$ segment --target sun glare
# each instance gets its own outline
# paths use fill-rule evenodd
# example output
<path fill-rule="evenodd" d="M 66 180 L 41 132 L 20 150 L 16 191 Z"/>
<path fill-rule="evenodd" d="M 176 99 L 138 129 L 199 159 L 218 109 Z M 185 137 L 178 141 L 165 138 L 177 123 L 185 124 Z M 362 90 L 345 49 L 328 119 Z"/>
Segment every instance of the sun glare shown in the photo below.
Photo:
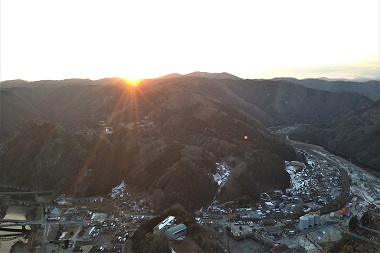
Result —
<path fill-rule="evenodd" d="M 134 80 L 132 79 L 124 78 L 124 80 L 126 84 L 126 85 L 136 87 L 140 84 L 143 79 L 134 79 Z"/>

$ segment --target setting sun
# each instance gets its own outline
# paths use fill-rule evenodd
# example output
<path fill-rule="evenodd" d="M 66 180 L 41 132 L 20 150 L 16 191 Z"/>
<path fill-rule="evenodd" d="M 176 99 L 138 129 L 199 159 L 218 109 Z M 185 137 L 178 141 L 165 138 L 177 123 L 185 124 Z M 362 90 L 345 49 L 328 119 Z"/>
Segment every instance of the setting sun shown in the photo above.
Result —
<path fill-rule="evenodd" d="M 136 87 L 140 84 L 143 79 L 134 79 L 134 80 L 132 79 L 124 78 L 124 80 L 126 84 L 127 85 L 131 86 Z"/>

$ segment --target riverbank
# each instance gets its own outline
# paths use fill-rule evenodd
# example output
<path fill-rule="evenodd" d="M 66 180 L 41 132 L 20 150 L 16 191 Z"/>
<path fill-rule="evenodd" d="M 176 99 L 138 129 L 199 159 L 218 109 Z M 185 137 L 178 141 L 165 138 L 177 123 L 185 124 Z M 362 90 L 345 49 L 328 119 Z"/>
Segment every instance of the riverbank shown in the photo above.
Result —
<path fill-rule="evenodd" d="M 27 244 L 28 240 L 22 237 L 18 237 L 14 239 L 9 241 L 2 241 L 0 247 L 0 252 L 28 252 L 25 247 Z M 26 217 L 31 214 L 28 213 L 33 209 L 29 207 L 13 205 L 9 205 L 3 218 L 6 219 L 22 220 L 26 220 Z M 14 232 L 12 232 L 0 231 L 0 234 L 14 234 Z M 13 228 L 17 228 L 21 229 L 21 226 L 18 227 L 11 227 Z M 17 244 L 19 244 L 14 247 L 12 247 L 17 243 Z M 14 248 L 15 251 L 11 251 Z"/>

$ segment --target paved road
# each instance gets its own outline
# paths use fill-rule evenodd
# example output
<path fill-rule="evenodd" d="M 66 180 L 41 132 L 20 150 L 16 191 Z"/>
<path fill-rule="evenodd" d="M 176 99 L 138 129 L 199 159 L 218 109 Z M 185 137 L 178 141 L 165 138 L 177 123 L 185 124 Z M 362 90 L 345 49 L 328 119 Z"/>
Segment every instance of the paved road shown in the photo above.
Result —
<path fill-rule="evenodd" d="M 309 151 L 318 156 L 329 161 L 330 162 L 338 166 L 339 166 L 339 162 L 345 165 L 354 169 L 362 172 L 366 174 L 370 174 L 370 173 L 345 159 L 339 156 L 331 154 L 330 152 L 326 151 L 323 147 L 311 144 L 307 144 L 305 143 L 292 140 L 289 140 L 292 145 L 298 148 L 303 149 Z M 316 152 L 320 152 L 325 154 L 327 156 L 323 156 Z M 374 175 L 371 174 L 373 177 Z"/>

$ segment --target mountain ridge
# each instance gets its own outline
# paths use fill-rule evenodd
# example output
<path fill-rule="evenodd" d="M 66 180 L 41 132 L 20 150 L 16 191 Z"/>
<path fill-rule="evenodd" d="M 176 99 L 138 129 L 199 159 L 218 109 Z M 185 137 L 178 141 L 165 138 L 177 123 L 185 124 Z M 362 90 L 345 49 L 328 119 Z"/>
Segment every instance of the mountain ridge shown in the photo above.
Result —
<path fill-rule="evenodd" d="M 161 78 L 174 78 L 186 76 L 195 77 L 209 78 L 222 79 L 229 79 L 238 80 L 242 78 L 233 75 L 226 72 L 214 73 L 206 72 L 196 71 L 186 74 L 182 75 L 177 73 L 173 73 L 158 77 Z"/>
<path fill-rule="evenodd" d="M 355 81 L 353 80 L 327 80 L 311 78 L 304 79 L 286 78 L 277 78 L 273 80 L 283 80 L 310 88 L 335 92 L 343 91 L 352 92 L 358 93 L 365 96 L 369 98 L 373 101 L 380 99 L 380 80 Z"/>
<path fill-rule="evenodd" d="M 27 101 L 17 103 L 26 111 L 35 110 L 40 116 L 35 118 L 60 123 L 67 129 L 79 127 L 83 124 L 96 125 L 98 121 L 108 118 L 111 113 L 115 115 L 122 114 L 126 110 L 140 110 L 139 114 L 147 115 L 152 106 L 167 106 L 175 107 L 189 99 L 189 95 L 193 94 L 201 98 L 224 104 L 228 104 L 238 110 L 247 117 L 255 120 L 264 126 L 271 126 L 297 123 L 312 123 L 334 117 L 371 103 L 370 99 L 366 98 L 359 94 L 351 92 L 339 93 L 308 88 L 288 81 L 228 79 L 209 78 L 186 76 L 176 78 L 150 79 L 143 80 L 137 88 L 128 87 L 122 79 L 113 78 L 94 81 L 85 81 L 76 85 L 62 85 L 53 85 L 37 87 L 4 88 L 0 98 L 2 102 L 2 122 L 8 134 L 1 134 L 0 139 L 3 140 L 9 137 L 11 132 L 15 133 L 17 127 L 21 126 L 13 113 L 9 102 L 16 97 L 21 101 Z M 142 100 L 132 104 L 121 96 L 129 97 L 133 94 Z M 19 113 L 20 117 L 24 117 L 24 121 L 31 118 L 23 113 Z M 329 110 L 332 106 L 336 110 Z"/>

